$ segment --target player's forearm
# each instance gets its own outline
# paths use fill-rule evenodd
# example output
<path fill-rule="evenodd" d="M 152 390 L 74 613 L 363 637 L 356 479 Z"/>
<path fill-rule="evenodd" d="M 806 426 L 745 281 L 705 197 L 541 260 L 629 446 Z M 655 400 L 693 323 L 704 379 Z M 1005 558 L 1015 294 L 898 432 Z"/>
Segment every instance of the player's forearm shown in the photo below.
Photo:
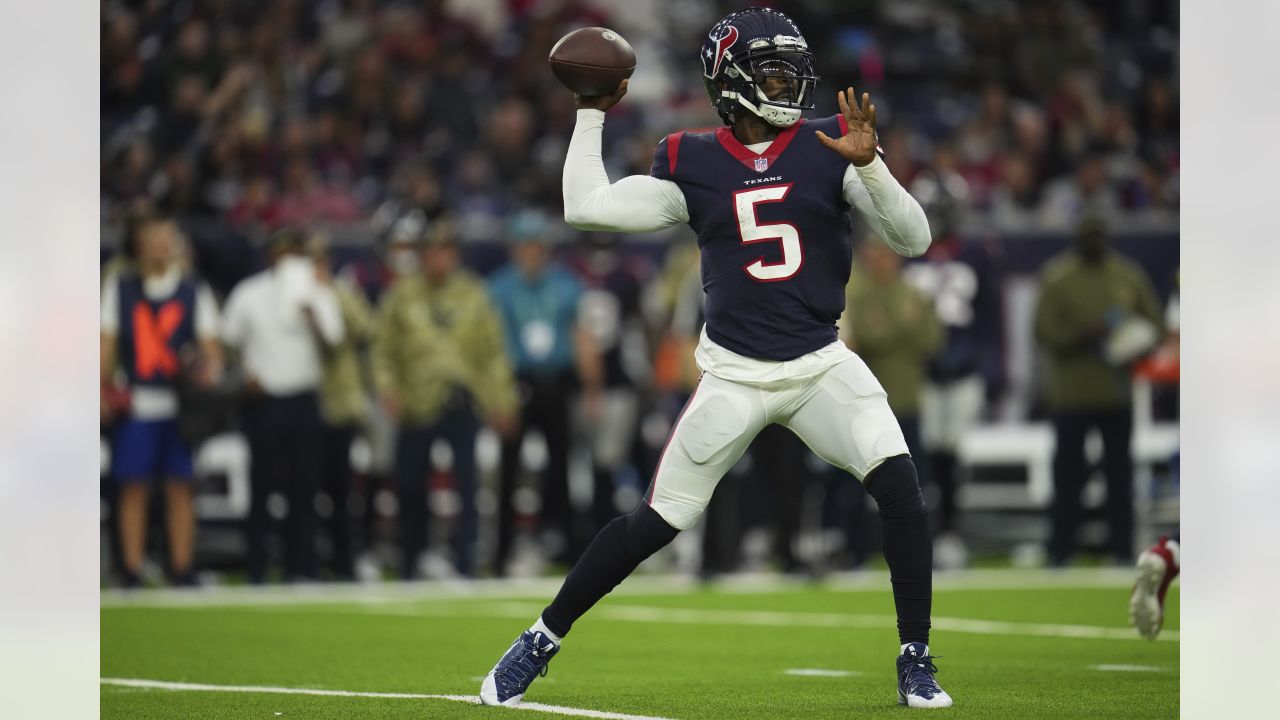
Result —
<path fill-rule="evenodd" d="M 604 113 L 596 110 L 579 110 L 576 124 L 567 153 L 562 184 L 566 222 L 580 229 L 631 232 L 653 232 L 689 219 L 682 195 L 673 183 L 646 176 L 631 176 L 611 185 L 604 167 L 601 148 Z"/>
<path fill-rule="evenodd" d="M 847 196 L 853 194 L 852 189 L 847 190 L 846 197 L 858 208 L 884 241 L 899 254 L 911 257 L 922 255 L 930 245 L 931 237 L 926 215 L 917 201 L 897 181 L 880 158 L 876 158 L 866 166 L 853 166 L 870 202 L 854 202 L 859 198 Z"/>

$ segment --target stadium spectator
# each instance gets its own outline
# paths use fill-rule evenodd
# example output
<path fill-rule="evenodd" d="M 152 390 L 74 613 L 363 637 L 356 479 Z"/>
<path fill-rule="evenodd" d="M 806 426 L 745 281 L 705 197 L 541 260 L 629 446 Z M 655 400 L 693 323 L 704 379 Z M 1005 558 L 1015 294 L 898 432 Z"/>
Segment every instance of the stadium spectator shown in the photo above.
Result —
<path fill-rule="evenodd" d="M 604 399 L 604 370 L 596 343 L 580 319 L 581 281 L 551 257 L 551 245 L 557 231 L 550 218 L 539 210 L 525 209 L 515 215 L 509 229 L 512 262 L 492 274 L 488 285 L 503 321 L 506 346 L 513 363 L 520 390 L 520 423 L 518 431 L 503 440 L 498 541 L 495 570 L 504 574 L 515 532 L 513 499 L 525 432 L 532 427 L 541 431 L 547 447 L 548 460 L 542 476 L 542 528 L 556 527 L 561 534 L 560 544 L 551 554 L 556 562 L 573 563 L 589 539 L 578 531 L 568 493 L 568 462 L 570 438 L 571 399 L 580 388 L 587 423 L 595 423 L 602 416 Z"/>
<path fill-rule="evenodd" d="M 1100 432 L 1104 446 L 1102 468 L 1107 480 L 1106 516 L 1109 527 L 1108 552 L 1117 563 L 1130 564 L 1133 553 L 1133 464 L 1130 448 L 1133 418 L 1129 364 L 1154 345 L 1161 324 L 1160 309 L 1148 277 L 1139 266 L 1111 250 L 1107 226 L 1095 218 L 1085 218 L 1078 227 L 1075 247 L 1052 259 L 1043 269 L 1041 294 L 1035 316 L 1035 334 L 1048 360 L 1045 397 L 1054 424 L 1056 447 L 1053 464 L 1054 490 L 1049 558 L 1053 566 L 1065 565 L 1075 553 L 1081 513 L 1081 491 L 1090 474 L 1085 459 L 1085 437 L 1091 428 Z"/>
<path fill-rule="evenodd" d="M 344 329 L 343 340 L 326 350 L 322 358 L 322 379 L 319 399 L 323 429 L 320 487 L 331 501 L 327 519 L 331 548 L 328 560 L 330 569 L 337 579 L 352 579 L 354 575 L 349 504 L 352 483 L 351 446 L 365 424 L 369 408 L 362 354 L 371 332 L 371 309 L 362 292 L 349 283 L 333 278 L 328 239 L 319 233 L 309 237 L 307 249 L 315 264 L 317 283 L 331 289 L 337 301 Z"/>
<path fill-rule="evenodd" d="M 589 334 L 602 360 L 603 386 L 599 412 L 594 422 L 580 423 L 591 448 L 594 473 L 593 520 L 596 531 L 618 514 L 633 505 L 635 501 L 618 503 L 614 497 L 620 486 L 620 474 L 630 461 L 641 410 L 640 388 L 647 383 L 650 375 L 648 338 L 641 313 L 642 293 L 654 270 L 644 258 L 625 255 L 614 237 L 601 233 L 587 233 L 583 238 L 570 266 L 584 285 L 579 311 L 583 331 Z"/>
<path fill-rule="evenodd" d="M 112 475 L 121 483 L 116 504 L 122 562 L 121 581 L 125 587 L 138 587 L 146 549 L 150 489 L 153 482 L 163 482 L 168 536 L 169 576 L 176 585 L 195 585 L 193 560 L 196 528 L 192 450 L 178 425 L 178 384 L 183 373 L 195 374 L 194 381 L 210 387 L 221 379 L 221 349 L 217 342 L 218 310 L 211 290 L 181 269 L 178 227 L 168 217 L 147 214 L 134 218 L 125 247 L 135 262 L 105 280 L 101 300 L 101 368 L 103 389 L 116 388 L 122 374 L 125 394 L 104 391 L 104 419 L 115 423 L 112 434 Z"/>
<path fill-rule="evenodd" d="M 381 298 L 371 354 L 375 387 L 387 414 L 399 422 L 394 471 L 399 498 L 400 541 L 402 548 L 400 574 L 403 579 L 415 578 L 429 537 L 428 477 L 432 468 L 432 445 L 440 439 L 452 450 L 452 476 L 460 501 L 459 517 L 452 533 L 453 568 L 464 577 L 473 575 L 477 531 L 475 443 L 482 421 L 507 437 L 514 433 L 515 390 L 503 342 L 502 324 L 482 281 L 460 266 L 460 253 L 454 231 L 447 219 L 418 226 L 419 272 L 402 275 Z"/>
<path fill-rule="evenodd" d="M 304 254 L 304 235 L 291 228 L 273 233 L 269 247 L 272 266 L 246 279 L 233 289 L 226 303 L 222 332 L 224 343 L 239 351 L 245 377 L 244 426 L 251 451 L 251 506 L 247 526 L 249 582 L 266 582 L 270 555 L 268 542 L 273 517 L 285 516 L 285 576 L 292 581 L 317 578 L 315 495 L 319 481 L 322 431 L 318 395 L 323 378 L 323 355 L 344 340 L 342 313 L 332 289 L 317 282 L 314 264 Z"/>

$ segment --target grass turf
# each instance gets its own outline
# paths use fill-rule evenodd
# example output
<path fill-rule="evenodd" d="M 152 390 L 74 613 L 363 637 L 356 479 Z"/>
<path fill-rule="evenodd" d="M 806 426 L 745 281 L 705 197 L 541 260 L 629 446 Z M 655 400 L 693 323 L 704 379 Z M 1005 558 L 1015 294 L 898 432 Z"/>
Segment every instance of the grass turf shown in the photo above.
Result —
<path fill-rule="evenodd" d="M 897 641 L 887 580 L 882 591 L 790 587 L 765 591 L 700 590 L 652 595 L 628 593 L 611 596 L 579 623 L 552 665 L 550 675 L 534 683 L 526 699 L 551 705 L 682 719 L 831 718 L 888 716 L 907 711 L 896 704 L 894 665 Z M 547 598 L 543 595 L 460 598 L 426 597 L 398 597 L 381 602 L 283 603 L 221 607 L 113 605 L 102 608 L 101 676 L 210 684 L 436 694 L 475 695 L 481 677 Z M 941 656 L 939 680 L 957 701 L 948 714 L 976 718 L 1170 718 L 1178 715 L 1178 642 L 1130 639 L 981 634 L 935 629 L 930 649 Z M 102 685 L 102 718 L 443 718 L 514 717 L 509 710 L 434 699 L 365 698 L 143 689 Z M 1125 628 L 1127 588 L 1114 586 L 1005 589 L 938 589 L 933 613 L 940 618 Z M 784 674 L 790 667 L 850 671 L 849 677 L 804 677 Z M 1167 630 L 1178 629 L 1177 586 L 1169 592 Z M 1098 665 L 1139 666 L 1157 670 L 1105 672 Z M 668 611 L 681 622 L 660 621 Z"/>

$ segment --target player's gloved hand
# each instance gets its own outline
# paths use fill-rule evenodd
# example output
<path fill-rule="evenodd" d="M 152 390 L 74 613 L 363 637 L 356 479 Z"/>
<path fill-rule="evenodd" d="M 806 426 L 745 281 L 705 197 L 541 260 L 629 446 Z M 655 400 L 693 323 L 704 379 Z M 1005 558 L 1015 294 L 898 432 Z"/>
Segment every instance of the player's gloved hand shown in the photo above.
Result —
<path fill-rule="evenodd" d="M 875 106 L 870 103 L 869 93 L 863 92 L 861 99 L 861 106 L 857 105 L 854 89 L 850 87 L 845 91 L 840 91 L 836 94 L 840 111 L 847 123 L 847 133 L 838 139 L 832 139 L 820 130 L 815 133 L 819 140 L 825 146 L 856 166 L 866 166 L 874 160 L 877 146 L 876 129 L 877 119 Z"/>
<path fill-rule="evenodd" d="M 575 95 L 575 104 L 578 109 L 594 109 L 602 111 L 606 111 L 618 103 L 626 93 L 629 81 L 629 79 L 623 79 L 613 93 L 607 95 L 593 96 L 587 96 Z"/>

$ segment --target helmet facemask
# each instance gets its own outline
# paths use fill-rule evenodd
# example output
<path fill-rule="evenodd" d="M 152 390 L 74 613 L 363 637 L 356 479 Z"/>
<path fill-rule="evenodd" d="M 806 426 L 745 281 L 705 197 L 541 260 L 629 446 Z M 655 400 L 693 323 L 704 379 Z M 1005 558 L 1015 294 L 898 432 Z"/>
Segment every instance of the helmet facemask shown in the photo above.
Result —
<path fill-rule="evenodd" d="M 714 99 L 717 95 L 730 102 L 716 104 L 722 114 L 737 115 L 730 108 L 740 106 L 773 126 L 788 127 L 795 124 L 800 118 L 802 111 L 814 107 L 815 91 L 819 79 L 814 69 L 814 58 L 802 38 L 778 35 L 771 40 L 761 39 L 753 41 L 744 57 L 727 57 L 720 80 L 724 82 L 725 87 L 708 88 Z M 767 89 L 774 91 L 775 98 L 770 99 Z"/>

